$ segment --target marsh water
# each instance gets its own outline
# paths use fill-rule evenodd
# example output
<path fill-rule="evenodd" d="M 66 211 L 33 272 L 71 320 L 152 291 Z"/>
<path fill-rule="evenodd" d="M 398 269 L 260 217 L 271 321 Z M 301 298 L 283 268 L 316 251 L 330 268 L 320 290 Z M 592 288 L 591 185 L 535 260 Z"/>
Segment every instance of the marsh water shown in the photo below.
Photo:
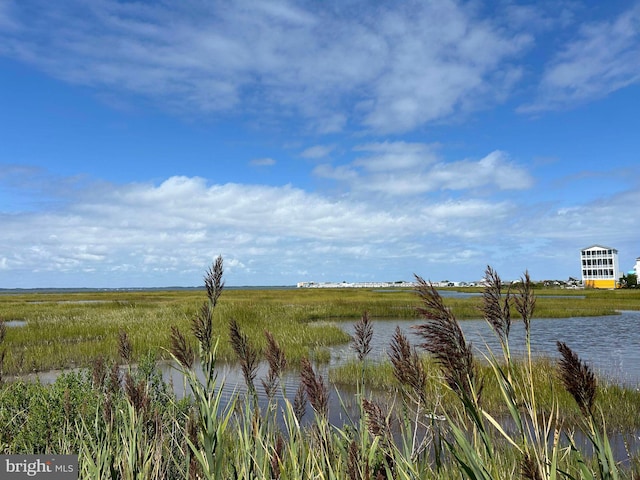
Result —
<path fill-rule="evenodd" d="M 557 358 L 556 341 L 563 341 L 573 350 L 606 381 L 620 384 L 633 388 L 640 388 L 640 311 L 622 311 L 618 315 L 553 319 L 534 319 L 531 324 L 531 343 L 533 355 Z M 390 342 L 396 327 L 400 327 L 412 343 L 418 345 L 421 339 L 413 333 L 412 327 L 421 323 L 420 319 L 373 319 L 373 337 L 371 343 L 372 350 L 369 356 L 370 361 L 382 361 L 386 359 Z M 499 342 L 485 320 L 464 320 L 459 323 L 468 342 L 472 343 L 475 355 L 481 358 L 488 348 L 500 354 Z M 355 358 L 355 353 L 349 344 L 330 347 L 330 362 L 317 367 L 326 380 L 330 368 L 342 364 Z M 234 391 L 243 388 L 243 382 L 238 365 L 219 365 L 219 378 L 225 378 L 225 389 L 229 389 L 229 396 Z M 524 352 L 524 327 L 521 321 L 513 321 L 509 338 L 511 351 L 515 355 Z M 163 371 L 166 379 L 172 382 L 177 394 L 182 395 L 182 380 L 179 373 L 169 365 L 163 365 Z M 289 372 L 283 379 L 287 392 L 294 395 L 299 381 L 297 373 Z M 52 382 L 60 372 L 38 372 L 39 379 L 46 383 Z M 337 324 L 351 336 L 354 332 L 354 322 L 341 322 Z M 256 383 L 260 388 L 260 378 L 266 377 L 266 365 L 260 365 Z"/>
<path fill-rule="evenodd" d="M 565 343 L 573 350 L 602 377 L 612 382 L 634 387 L 640 386 L 640 311 L 624 311 L 616 315 L 592 317 L 583 317 L 544 319 L 534 318 L 531 323 L 531 344 L 533 355 L 558 357 L 556 342 L 561 341 Z M 392 336 L 398 325 L 413 344 L 420 344 L 420 338 L 415 335 L 411 327 L 421 323 L 420 319 L 410 320 L 377 319 L 373 321 L 374 333 L 371 344 L 372 348 L 371 357 L 378 360 L 384 359 Z M 459 322 L 468 342 L 471 342 L 475 353 L 481 356 L 490 347 L 496 354 L 500 354 L 500 346 L 493 332 L 485 320 L 467 320 Z M 525 332 L 522 321 L 513 321 L 509 337 L 512 354 L 524 353 Z M 332 366 L 354 357 L 354 353 L 348 345 L 332 348 Z M 353 324 L 343 324 L 343 328 L 353 336 Z"/>
<path fill-rule="evenodd" d="M 624 311 L 617 315 L 593 317 L 583 317 L 556 319 L 534 319 L 531 324 L 531 343 L 533 355 L 558 357 L 556 341 L 564 341 L 606 381 L 636 388 L 640 387 L 640 311 Z M 390 342 L 396 327 L 400 327 L 414 345 L 421 341 L 413 332 L 412 326 L 420 324 L 420 320 L 374 319 L 369 361 L 382 361 L 386 359 Z M 499 343 L 485 320 L 466 320 L 459 322 L 467 340 L 471 342 L 477 356 L 481 358 L 488 348 L 500 355 Z M 330 347 L 331 359 L 328 365 L 317 365 L 318 372 L 327 380 L 329 368 L 338 366 L 355 358 L 355 353 L 349 344 Z M 244 383 L 238 366 L 220 365 L 219 379 L 224 379 L 225 391 L 228 396 L 244 388 Z M 522 322 L 513 321 L 509 338 L 512 354 L 524 353 L 524 327 Z M 295 372 L 288 372 L 282 380 L 288 397 L 294 395 L 299 383 L 299 375 Z M 182 381 L 179 372 L 167 368 L 164 375 L 173 382 L 175 390 L 182 394 Z M 258 372 L 256 384 L 259 395 L 263 395 L 259 379 L 266 377 L 267 366 L 262 364 Z M 340 326 L 351 336 L 354 332 L 354 323 L 341 321 Z M 351 397 L 348 386 L 341 385 L 339 391 L 344 393 L 343 400 Z"/>

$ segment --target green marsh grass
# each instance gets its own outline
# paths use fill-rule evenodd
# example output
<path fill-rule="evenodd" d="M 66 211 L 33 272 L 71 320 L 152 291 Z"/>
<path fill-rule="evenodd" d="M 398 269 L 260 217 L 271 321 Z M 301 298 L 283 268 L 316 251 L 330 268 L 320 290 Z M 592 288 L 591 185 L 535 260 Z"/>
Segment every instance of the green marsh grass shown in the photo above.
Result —
<path fill-rule="evenodd" d="M 561 383 L 556 362 L 549 358 L 539 358 L 534 360 L 532 381 L 536 392 L 540 412 L 549 413 L 556 403 L 567 425 L 577 425 L 581 418 L 579 409 L 569 393 L 564 390 Z M 640 432 L 640 390 L 608 383 L 606 379 L 600 379 L 599 399 L 607 426 L 613 431 L 624 433 Z M 356 360 L 352 360 L 330 370 L 329 380 L 341 389 L 355 385 L 364 374 L 364 381 L 370 389 L 392 395 L 399 393 L 401 387 L 395 378 L 393 364 L 388 360 L 367 363 L 363 370 L 361 363 Z M 508 414 L 490 365 L 481 361 L 478 364 L 479 377 L 485 379 L 483 391 L 483 405 L 488 411 L 497 416 Z M 442 378 L 434 361 L 426 356 L 421 357 L 427 376 L 426 394 L 431 404 L 443 403 L 450 404 L 456 399 L 453 393 L 444 387 Z M 514 372 L 521 377 L 525 373 L 523 361 L 514 359 Z"/>
<path fill-rule="evenodd" d="M 7 329 L 7 351 L 5 363 L 5 375 L 53 369 L 88 366 L 91 360 L 99 356 L 114 360 L 115 340 L 120 329 L 127 331 L 138 356 L 151 351 L 165 358 L 170 336 L 170 326 L 187 327 L 190 319 L 198 310 L 202 291 L 180 290 L 176 291 L 95 292 L 52 294 L 0 294 L 0 320 L 25 320 L 27 326 Z M 327 359 L 327 346 L 348 342 L 349 338 L 339 326 L 339 322 L 356 321 L 365 309 L 372 318 L 417 318 L 414 293 L 408 290 L 330 289 L 228 289 L 216 310 L 214 324 L 221 337 L 219 356 L 221 361 L 233 360 L 234 355 L 227 341 L 226 321 L 231 318 L 235 319 L 259 349 L 264 347 L 263 329 L 268 328 L 286 349 L 293 365 L 311 353 L 317 360 Z M 537 293 L 536 316 L 541 318 L 606 315 L 625 310 L 640 308 L 640 290 L 619 290 L 613 291 L 541 289 Z M 465 298 L 444 298 L 445 304 L 453 310 L 459 319 L 479 318 L 480 297 Z"/>
<path fill-rule="evenodd" d="M 629 418 L 638 411 L 636 392 L 594 383 L 588 368 L 567 348 L 559 366 L 547 360 L 514 360 L 509 353 L 508 336 L 511 307 L 528 323 L 534 302 L 525 289 L 511 306 L 494 281 L 493 300 L 484 297 L 484 314 L 502 338 L 502 351 L 482 362 L 468 357 L 448 300 L 442 300 L 423 283 L 418 291 L 421 303 L 406 298 L 407 292 L 383 293 L 383 300 L 373 292 L 263 292 L 260 301 L 245 292 L 226 291 L 221 298 L 222 258 L 218 259 L 207 275 L 206 303 L 201 292 L 176 295 L 172 292 L 140 296 L 102 297 L 118 304 L 59 304 L 57 299 L 39 304 L 39 313 L 16 297 L 0 306 L 2 319 L 22 319 L 39 326 L 39 342 L 71 338 L 67 345 L 110 345 L 110 356 L 96 357 L 91 369 L 62 375 L 50 386 L 19 380 L 0 384 L 0 453 L 80 453 L 80 478 L 147 479 L 451 479 L 471 478 L 592 479 L 638 478 L 638 454 L 631 453 L 628 466 L 615 463 L 608 441 L 609 420 L 617 410 Z M 307 358 L 327 346 L 322 329 L 339 330 L 328 319 L 360 320 L 353 343 L 360 359 L 337 373 L 352 380 L 361 415 L 342 425 L 328 424 L 327 386 Z M 405 310 L 405 302 L 420 304 L 422 348 L 435 356 L 425 360 L 398 333 L 392 340 L 393 364 L 371 365 L 367 359 L 368 315 L 390 317 L 388 310 Z M 277 403 L 270 394 L 267 405 L 259 404 L 254 392 L 259 380 L 277 389 L 286 361 L 293 368 L 300 368 L 300 394 Z M 237 356 L 250 386 L 246 393 L 222 400 L 217 361 Z M 156 352 L 173 358 L 193 394 L 179 400 L 158 374 L 148 341 Z M 27 328 L 3 329 L 0 352 L 21 337 L 27 365 L 32 346 L 18 332 Z M 573 424 L 584 431 L 591 450 L 567 443 L 559 434 L 575 432 Z M 269 376 L 263 380 L 252 378 L 255 354 L 269 359 Z M 385 402 L 371 394 L 378 386 L 393 384 L 397 378 L 405 382 Z M 297 351 L 299 362 L 291 362 L 289 335 L 308 343 Z M 53 324 L 67 329 L 60 338 L 47 331 Z M 83 336 L 99 331 L 104 341 L 85 341 Z M 542 371 L 555 371 L 554 382 L 547 386 Z M 380 302 L 374 310 L 364 303 L 368 295 Z M 342 300 L 333 305 L 321 305 L 332 298 Z M 304 409 L 313 417 L 302 422 Z M 501 416 L 512 419 L 508 429 Z M 114 361 L 130 363 L 120 369 Z M 576 416 L 567 430 L 569 416 Z M 618 396 L 625 405 L 612 402 Z M 308 327 L 313 333 L 298 333 Z M 118 314 L 100 316 L 111 310 Z"/>

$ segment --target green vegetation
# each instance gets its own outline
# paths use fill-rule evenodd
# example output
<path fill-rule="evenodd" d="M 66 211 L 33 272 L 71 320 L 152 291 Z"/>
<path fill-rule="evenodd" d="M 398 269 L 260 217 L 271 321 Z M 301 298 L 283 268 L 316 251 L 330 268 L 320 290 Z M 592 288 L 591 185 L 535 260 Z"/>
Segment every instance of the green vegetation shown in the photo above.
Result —
<path fill-rule="evenodd" d="M 625 289 L 630 288 L 637 288 L 638 286 L 638 279 L 637 274 L 629 273 L 627 274 L 623 274 L 623 275 L 620 280 L 620 284 L 621 288 Z"/>
<path fill-rule="evenodd" d="M 205 277 L 206 301 L 190 308 L 167 292 L 160 308 L 151 300 L 146 307 L 151 312 L 164 311 L 168 328 L 165 353 L 179 368 L 192 395 L 180 400 L 158 374 L 155 355 L 145 353 L 144 336 L 160 328 L 125 322 L 137 315 L 116 316 L 121 323 L 113 335 L 105 328 L 115 362 L 95 355 L 90 369 L 61 375 L 52 386 L 18 380 L 0 384 L 0 452 L 7 454 L 34 453 L 80 453 L 80 478 L 147 479 L 317 479 L 461 479 L 500 479 L 520 477 L 527 479 L 602 479 L 639 478 L 640 456 L 630 451 L 626 458 L 615 458 L 608 435 L 612 428 L 636 433 L 640 392 L 599 384 L 591 370 L 563 343 L 557 342 L 561 361 L 533 360 L 530 351 L 530 322 L 543 297 L 535 298 L 528 276 L 508 298 L 495 271 L 487 269 L 488 282 L 475 314 L 486 319 L 500 341 L 501 349 L 480 362 L 474 356 L 449 305 L 432 286 L 418 278 L 416 312 L 422 320 L 417 330 L 426 359 L 398 329 L 390 341 L 389 362 L 373 369 L 367 359 L 373 327 L 368 314 L 360 312 L 352 344 L 359 360 L 334 373 L 341 379 L 349 379 L 354 388 L 354 396 L 343 401 L 356 404 L 359 412 L 340 426 L 329 423 L 329 389 L 308 356 L 329 343 L 311 341 L 294 365 L 301 375 L 298 392 L 285 392 L 281 377 L 292 361 L 284 345 L 303 328 L 337 327 L 301 313 L 293 327 L 284 328 L 274 315 L 292 309 L 334 314 L 315 318 L 349 318 L 348 311 L 363 300 L 363 292 L 346 292 L 354 298 L 335 307 L 312 303 L 327 293 L 312 291 L 303 303 L 291 292 L 286 305 L 264 292 L 264 305 L 242 300 L 235 305 L 222 292 L 222 261 L 220 257 Z M 224 397 L 218 367 L 223 350 L 239 364 L 247 386 L 246 393 Z M 522 359 L 512 359 L 509 342 L 512 311 L 525 324 L 527 355 Z M 45 308 L 77 310 L 59 325 L 72 325 L 66 335 L 76 334 L 74 321 L 92 308 L 107 311 L 102 304 L 49 303 Z M 9 357 L 16 330 L 0 322 L 0 364 Z M 144 313 L 144 301 L 137 305 L 118 299 L 117 307 Z M 256 378 L 259 359 L 266 359 L 269 369 L 264 378 Z M 405 292 L 383 294 L 404 302 Z M 258 388 L 266 391 L 266 404 L 258 402 Z M 172 322 L 168 312 L 184 317 Z M 67 349 L 75 349 L 78 344 L 67 343 Z M 26 363 L 31 350 L 24 351 Z"/>
<path fill-rule="evenodd" d="M 548 412 L 557 405 L 566 426 L 576 426 L 580 423 L 582 416 L 571 395 L 563 389 L 559 370 L 556 362 L 548 358 L 537 358 L 533 360 L 532 380 L 536 393 L 539 408 L 543 411 Z M 600 380 L 600 394 L 602 413 L 608 427 L 613 431 L 630 434 L 640 431 L 640 390 L 622 387 L 616 384 L 607 383 L 605 378 Z M 358 360 L 353 360 L 331 369 L 329 379 L 331 383 L 341 388 L 348 388 L 362 379 L 372 391 L 385 397 L 396 395 L 399 391 L 392 362 L 388 360 L 376 363 L 368 362 L 363 366 Z M 477 366 L 478 376 L 484 379 L 482 401 L 485 408 L 496 416 L 509 415 L 507 407 L 504 403 L 491 365 L 485 361 L 479 360 Z M 443 388 L 441 375 L 437 364 L 432 358 L 421 354 L 420 359 L 427 374 L 427 381 L 425 386 L 426 398 L 430 404 L 450 404 L 455 403 L 455 396 L 452 391 Z M 526 373 L 526 366 L 521 359 L 512 359 L 511 367 L 518 378 L 522 378 Z"/>
<path fill-rule="evenodd" d="M 7 352 L 5 362 L 5 374 L 16 374 L 55 369 L 89 366 L 92 360 L 102 357 L 115 362 L 116 340 L 119 330 L 127 331 L 138 357 L 153 353 L 160 359 L 167 359 L 171 327 L 188 328 L 190 320 L 196 313 L 201 300 L 202 291 L 179 290 L 150 292 L 106 292 L 63 294 L 0 294 L 0 321 L 26 320 L 26 327 L 7 328 Z M 231 361 L 234 357 L 227 338 L 226 322 L 232 317 L 260 349 L 265 346 L 263 331 L 269 329 L 287 352 L 290 362 L 296 366 L 305 355 L 318 360 L 327 359 L 327 346 L 348 342 L 349 338 L 336 323 L 343 321 L 355 321 L 366 309 L 372 318 L 417 318 L 414 292 L 407 290 L 327 289 L 239 290 L 228 289 L 214 314 L 214 329 L 221 336 L 218 354 L 219 361 Z M 640 289 L 627 289 L 614 291 L 538 289 L 537 318 L 551 318 L 616 314 L 616 310 L 640 309 Z M 482 297 L 445 298 L 444 303 L 455 311 L 459 319 L 480 318 Z M 480 293 L 482 289 L 465 289 L 464 291 Z"/>

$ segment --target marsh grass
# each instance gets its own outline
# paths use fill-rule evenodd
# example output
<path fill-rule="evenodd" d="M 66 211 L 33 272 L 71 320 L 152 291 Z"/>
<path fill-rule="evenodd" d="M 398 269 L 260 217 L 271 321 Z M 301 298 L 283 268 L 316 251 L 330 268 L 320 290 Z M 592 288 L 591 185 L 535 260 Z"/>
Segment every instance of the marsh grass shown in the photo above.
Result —
<path fill-rule="evenodd" d="M 581 416 L 580 411 L 571 395 L 565 391 L 560 380 L 557 363 L 554 359 L 546 357 L 534 358 L 532 380 L 535 388 L 540 412 L 549 413 L 555 402 L 560 410 L 563 421 L 567 427 L 579 425 Z M 605 421 L 611 430 L 622 433 L 632 433 L 640 431 L 640 390 L 609 383 L 604 379 L 600 379 L 598 396 Z M 397 380 L 393 364 L 390 360 L 368 363 L 364 369 L 364 381 L 370 389 L 392 395 L 399 393 L 402 386 Z M 490 365 L 480 360 L 477 365 L 479 377 L 485 379 L 482 398 L 484 407 L 495 416 L 502 416 L 509 413 L 504 403 Z M 446 404 L 454 403 L 455 397 L 444 385 L 436 363 L 426 355 L 419 355 L 427 376 L 425 391 L 428 403 L 440 402 Z M 341 388 L 348 388 L 356 384 L 362 376 L 362 367 L 358 361 L 352 360 L 331 369 L 329 376 L 331 383 Z M 527 373 L 522 359 L 514 359 L 513 372 L 519 379 Z"/>
<path fill-rule="evenodd" d="M 93 318 L 96 326 L 112 349 L 111 356 L 95 356 L 92 369 L 60 376 L 52 386 L 17 381 L 0 385 L 0 450 L 4 453 L 80 453 L 80 478 L 155 479 L 383 479 L 480 479 L 637 478 L 639 457 L 633 452 L 625 469 L 614 460 L 607 436 L 610 414 L 623 408 L 611 401 L 616 396 L 626 399 L 628 416 L 638 411 L 636 394 L 597 383 L 588 367 L 564 344 L 560 349 L 562 363 L 532 359 L 529 348 L 524 359 L 513 359 L 509 349 L 509 321 L 513 311 L 526 318 L 527 335 L 535 300 L 527 274 L 520 289 L 505 295 L 496 273 L 482 300 L 484 309 L 476 303 L 475 317 L 484 316 L 501 340 L 501 350 L 478 360 L 460 332 L 455 307 L 419 278 L 417 314 L 426 322 L 417 329 L 424 357 L 400 330 L 391 340 L 389 361 L 377 366 L 368 360 L 371 331 L 370 317 L 390 306 L 403 305 L 405 292 L 385 294 L 385 308 L 362 308 L 357 315 L 346 314 L 367 298 L 360 292 L 348 292 L 337 305 L 323 307 L 315 302 L 344 292 L 310 292 L 297 296 L 290 292 L 275 300 L 265 292 L 262 306 L 242 293 L 232 304 L 222 295 L 222 258 L 205 275 L 206 299 L 193 297 L 195 305 L 188 308 L 166 292 L 155 306 L 152 295 L 145 295 L 141 305 L 118 299 L 120 313 L 105 324 L 95 319 L 95 312 L 108 311 L 104 304 L 91 304 L 91 314 L 76 305 L 51 304 L 62 326 L 72 325 L 65 338 L 80 338 L 78 324 Z M 327 346 L 311 333 L 306 348 L 292 348 L 305 328 L 315 333 L 333 325 L 315 322 L 314 318 L 359 318 L 352 343 L 359 359 L 338 372 L 341 376 L 352 375 L 359 416 L 349 416 L 343 425 L 329 424 L 328 387 L 309 355 Z M 192 394 L 180 400 L 163 381 L 145 344 L 160 330 L 164 331 L 165 343 L 156 342 L 157 351 L 174 359 Z M 244 372 L 247 391 L 223 398 L 223 380 L 218 377 L 218 362 L 224 353 L 237 356 Z M 300 385 L 293 399 L 284 393 L 277 399 L 273 389 L 284 389 L 279 380 L 286 365 L 300 369 Z M 262 354 L 268 359 L 269 373 L 257 383 L 255 363 Z M 393 385 L 398 394 L 379 397 L 372 393 L 377 385 Z M 3 344 L 12 352 L 15 331 L 6 330 Z M 45 307 L 40 317 L 26 318 L 28 323 L 51 322 Z M 258 384 L 268 392 L 266 405 L 256 401 Z M 577 428 L 585 434 L 588 449 L 577 442 Z M 22 339 L 27 364 L 32 346 Z M 299 362 L 291 362 L 289 347 L 298 355 Z M 46 330 L 34 344 L 48 338 Z"/>
<path fill-rule="evenodd" d="M 203 291 L 179 290 L 181 291 L 67 293 L 63 294 L 0 294 L 0 320 L 25 320 L 26 326 L 7 329 L 4 368 L 5 375 L 75 367 L 87 367 L 98 355 L 115 362 L 116 340 L 119 330 L 128 332 L 136 357 L 153 351 L 162 359 L 170 343 L 172 324 L 185 330 L 199 307 Z M 337 323 L 347 321 L 356 321 L 366 310 L 371 318 L 419 318 L 415 308 L 415 295 L 410 290 L 380 291 L 364 289 L 320 289 L 236 290 L 227 290 L 214 311 L 213 327 L 221 339 L 218 354 L 220 361 L 235 361 L 235 354 L 228 341 L 228 321 L 232 317 L 258 349 L 266 347 L 263 330 L 267 327 L 286 350 L 291 364 L 296 366 L 305 356 L 327 361 L 327 347 L 348 342 L 349 338 Z M 537 290 L 536 316 L 540 318 L 607 315 L 616 311 L 640 308 L 640 291 L 628 289 L 612 291 Z M 443 298 L 444 304 L 455 312 L 458 319 L 479 318 L 482 297 L 466 298 Z M 512 315 L 518 314 L 513 306 Z"/>

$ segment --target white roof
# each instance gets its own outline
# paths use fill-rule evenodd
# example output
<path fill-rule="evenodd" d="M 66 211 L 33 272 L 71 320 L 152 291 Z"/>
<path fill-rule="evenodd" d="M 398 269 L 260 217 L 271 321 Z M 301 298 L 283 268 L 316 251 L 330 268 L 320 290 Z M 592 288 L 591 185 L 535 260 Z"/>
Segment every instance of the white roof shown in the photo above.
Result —
<path fill-rule="evenodd" d="M 595 248 L 600 249 L 611 250 L 615 252 L 617 252 L 617 249 L 601 245 L 595 244 L 596 245 L 592 245 L 581 250 L 583 251 L 593 249 Z"/>

